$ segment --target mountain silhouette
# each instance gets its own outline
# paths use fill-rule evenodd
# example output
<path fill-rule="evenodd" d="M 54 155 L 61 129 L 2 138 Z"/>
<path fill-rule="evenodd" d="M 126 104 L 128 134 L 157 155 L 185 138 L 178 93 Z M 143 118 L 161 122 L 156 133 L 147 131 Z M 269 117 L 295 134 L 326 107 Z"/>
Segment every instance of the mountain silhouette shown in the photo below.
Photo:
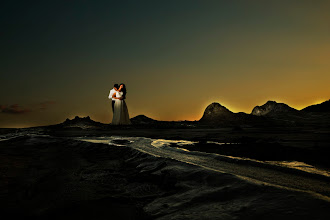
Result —
<path fill-rule="evenodd" d="M 268 101 L 263 105 L 254 107 L 254 108 L 251 113 L 252 115 L 261 116 L 276 116 L 284 114 L 282 113 L 289 114 L 295 114 L 299 112 L 299 111 L 291 107 L 284 103 L 278 103 L 275 101 Z"/>
<path fill-rule="evenodd" d="M 75 116 L 75 118 L 71 119 L 71 121 L 68 117 L 64 122 L 57 125 L 56 125 L 57 127 L 66 128 L 78 128 L 82 129 L 93 128 L 100 128 L 105 126 L 106 125 L 100 122 L 97 122 L 93 120 L 88 116 L 87 117 L 83 117 Z"/>
<path fill-rule="evenodd" d="M 201 119 L 201 121 L 211 121 L 221 119 L 225 117 L 231 117 L 235 114 L 229 110 L 225 107 L 218 103 L 213 103 L 209 105 L 208 105 L 204 112 L 203 116 Z"/>
<path fill-rule="evenodd" d="M 301 110 L 303 112 L 330 112 L 330 99 L 322 103 L 309 106 Z"/>
<path fill-rule="evenodd" d="M 265 118 L 256 116 L 244 113 L 245 112 L 234 113 L 225 107 L 218 103 L 213 103 L 209 105 L 208 105 L 204 112 L 203 116 L 202 117 L 199 122 L 202 124 L 214 124 L 226 126 L 235 126 L 244 124 L 251 125 L 259 124 L 264 123 L 266 119 Z"/>
<path fill-rule="evenodd" d="M 156 120 L 155 120 L 144 115 L 139 115 L 137 116 L 136 116 L 130 119 L 131 123 L 135 125 L 138 124 L 138 125 L 149 124 L 155 123 L 158 121 Z"/>
<path fill-rule="evenodd" d="M 145 128 L 150 126 L 153 128 L 181 128 L 212 125 L 210 126 L 239 126 L 243 125 L 252 126 L 301 126 L 309 125 L 328 126 L 330 119 L 329 113 L 330 111 L 330 100 L 329 100 L 319 104 L 309 106 L 299 111 L 284 103 L 278 103 L 275 101 L 268 101 L 263 105 L 254 107 L 251 113 L 249 114 L 242 112 L 235 113 L 219 103 L 214 102 L 207 106 L 200 121 L 159 121 L 143 115 L 136 116 L 130 119 L 133 126 Z M 89 116 L 85 117 L 76 116 L 74 119 L 67 119 L 61 124 L 47 126 L 56 129 L 63 129 L 61 128 L 70 129 L 109 129 L 109 124 L 106 124 L 94 121 Z"/>
<path fill-rule="evenodd" d="M 330 120 L 329 111 L 330 113 L 330 99 L 320 104 L 309 106 L 300 111 L 291 107 L 284 103 L 278 103 L 275 101 L 268 101 L 263 105 L 254 107 L 250 115 L 242 112 L 235 113 L 218 103 L 213 103 L 207 106 L 202 117 L 199 122 L 200 124 L 209 125 L 232 126 L 248 125 L 249 126 L 311 126 L 317 125 L 323 127 L 327 127 Z"/>

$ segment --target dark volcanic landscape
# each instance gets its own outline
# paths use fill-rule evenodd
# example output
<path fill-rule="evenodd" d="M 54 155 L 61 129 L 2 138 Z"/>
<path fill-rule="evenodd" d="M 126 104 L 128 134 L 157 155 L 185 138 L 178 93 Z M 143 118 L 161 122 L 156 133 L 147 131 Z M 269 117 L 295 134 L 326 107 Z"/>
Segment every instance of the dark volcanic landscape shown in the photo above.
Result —
<path fill-rule="evenodd" d="M 159 121 L 140 115 L 131 119 L 132 126 L 114 126 L 93 121 L 90 117 L 68 119 L 57 125 L 19 129 L 0 129 L 0 159 L 1 175 L 0 188 L 1 216 L 8 217 L 51 219 L 276 219 L 284 218 L 297 219 L 330 219 L 330 164 L 329 160 L 330 146 L 330 100 L 323 103 L 307 107 L 299 111 L 283 103 L 269 101 L 261 106 L 256 106 L 250 114 L 242 113 L 235 113 L 218 103 L 210 104 L 199 121 Z"/>

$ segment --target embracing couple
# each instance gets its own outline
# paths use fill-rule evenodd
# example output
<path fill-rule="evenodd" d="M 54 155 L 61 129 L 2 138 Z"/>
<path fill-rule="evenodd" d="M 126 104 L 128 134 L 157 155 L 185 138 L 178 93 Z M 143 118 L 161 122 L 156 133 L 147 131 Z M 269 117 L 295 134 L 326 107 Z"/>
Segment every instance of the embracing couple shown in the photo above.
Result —
<path fill-rule="evenodd" d="M 112 104 L 113 116 L 112 125 L 127 125 L 131 124 L 129 117 L 127 106 L 125 101 L 126 97 L 126 87 L 123 83 L 118 86 L 118 84 L 114 85 L 113 89 L 110 90 L 109 99 L 112 100 Z"/>

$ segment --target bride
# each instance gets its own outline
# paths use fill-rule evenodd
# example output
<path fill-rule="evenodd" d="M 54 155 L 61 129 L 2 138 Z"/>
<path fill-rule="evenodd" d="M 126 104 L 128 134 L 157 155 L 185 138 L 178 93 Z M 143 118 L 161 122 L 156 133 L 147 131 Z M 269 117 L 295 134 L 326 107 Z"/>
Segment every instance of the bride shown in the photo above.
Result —
<path fill-rule="evenodd" d="M 127 125 L 131 124 L 130 120 L 129 119 L 129 115 L 127 107 L 125 100 L 126 96 L 126 88 L 125 84 L 120 84 L 120 86 L 118 90 L 112 95 L 113 100 L 115 100 L 113 117 L 112 124 L 115 125 Z"/>

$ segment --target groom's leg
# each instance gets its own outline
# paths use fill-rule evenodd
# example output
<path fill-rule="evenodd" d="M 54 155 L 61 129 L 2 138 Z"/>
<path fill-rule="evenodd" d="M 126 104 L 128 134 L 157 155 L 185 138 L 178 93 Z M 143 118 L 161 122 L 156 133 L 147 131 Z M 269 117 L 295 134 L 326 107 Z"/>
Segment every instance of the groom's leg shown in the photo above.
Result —
<path fill-rule="evenodd" d="M 112 110 L 114 113 L 114 107 L 115 101 L 112 101 Z"/>

